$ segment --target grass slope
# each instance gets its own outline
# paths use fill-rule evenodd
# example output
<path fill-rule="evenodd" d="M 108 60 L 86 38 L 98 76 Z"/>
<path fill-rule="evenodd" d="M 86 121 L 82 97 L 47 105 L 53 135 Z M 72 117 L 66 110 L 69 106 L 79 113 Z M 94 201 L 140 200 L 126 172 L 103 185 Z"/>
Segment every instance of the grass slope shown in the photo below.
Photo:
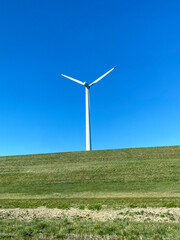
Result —
<path fill-rule="evenodd" d="M 73 204 L 85 204 L 89 203 L 94 204 L 99 203 L 112 205 L 117 203 L 121 205 L 132 204 L 142 205 L 144 203 L 148 205 L 163 206 L 163 204 L 169 204 L 173 206 L 180 206 L 180 146 L 166 147 L 144 148 L 96 151 L 46 154 L 17 156 L 0 157 L 0 205 L 3 207 L 21 207 L 45 205 L 51 207 L 57 207 L 64 204 L 72 205 Z"/>

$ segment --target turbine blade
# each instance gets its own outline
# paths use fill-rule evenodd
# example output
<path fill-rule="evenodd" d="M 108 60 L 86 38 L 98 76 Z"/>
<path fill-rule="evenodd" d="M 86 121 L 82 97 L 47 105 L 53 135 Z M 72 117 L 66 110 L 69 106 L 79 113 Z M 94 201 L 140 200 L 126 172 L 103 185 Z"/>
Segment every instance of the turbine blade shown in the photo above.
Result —
<path fill-rule="evenodd" d="M 89 87 L 101 80 L 103 78 L 117 67 L 117 65 L 111 69 L 100 77 L 90 84 L 89 83 Z"/>
<path fill-rule="evenodd" d="M 62 76 L 76 82 L 84 86 L 84 83 L 76 79 L 70 77 L 63 74 L 61 74 Z"/>

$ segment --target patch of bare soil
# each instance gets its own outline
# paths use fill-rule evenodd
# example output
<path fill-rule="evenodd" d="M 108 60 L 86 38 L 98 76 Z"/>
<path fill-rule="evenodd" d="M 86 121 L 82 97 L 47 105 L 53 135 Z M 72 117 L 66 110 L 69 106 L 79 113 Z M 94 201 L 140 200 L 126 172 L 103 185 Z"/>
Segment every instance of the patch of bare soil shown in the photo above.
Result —
<path fill-rule="evenodd" d="M 24 221 L 30 221 L 34 219 L 40 219 L 49 220 L 58 219 L 62 219 L 66 218 L 71 221 L 82 220 L 105 221 L 119 219 L 128 219 L 134 221 L 139 221 L 141 222 L 146 221 L 165 222 L 169 222 L 171 221 L 176 222 L 180 222 L 180 208 L 125 208 L 117 210 L 109 209 L 103 209 L 98 211 L 96 210 L 89 210 L 87 209 L 81 210 L 77 208 L 63 209 L 56 209 L 58 208 L 51 209 L 44 207 L 40 207 L 35 209 L 22 209 L 18 208 L 12 209 L 0 209 L 0 219 L 16 219 Z"/>

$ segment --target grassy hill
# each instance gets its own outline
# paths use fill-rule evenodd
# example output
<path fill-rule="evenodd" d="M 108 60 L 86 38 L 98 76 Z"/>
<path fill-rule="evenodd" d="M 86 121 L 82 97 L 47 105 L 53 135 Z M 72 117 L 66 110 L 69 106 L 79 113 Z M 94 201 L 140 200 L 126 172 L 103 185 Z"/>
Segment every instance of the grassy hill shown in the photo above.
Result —
<path fill-rule="evenodd" d="M 142 205 L 142 204 L 162 206 L 165 204 L 175 206 L 180 206 L 180 146 L 174 146 L 172 147 L 163 147 L 143 148 L 81 152 L 62 153 L 14 156 L 0 157 L 0 204 L 2 207 L 27 206 L 33 206 L 46 205 L 50 207 L 56 207 L 64 205 L 98 203 L 113 205 L 114 204 L 126 205 L 131 204 Z"/>

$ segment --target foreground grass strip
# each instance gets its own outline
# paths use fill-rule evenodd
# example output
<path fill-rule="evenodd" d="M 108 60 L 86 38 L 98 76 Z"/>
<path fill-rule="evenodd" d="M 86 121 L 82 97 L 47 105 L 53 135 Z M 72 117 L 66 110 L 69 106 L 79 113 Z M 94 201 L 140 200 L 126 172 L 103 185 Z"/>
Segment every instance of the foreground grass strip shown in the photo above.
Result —
<path fill-rule="evenodd" d="M 129 240 L 134 239 L 167 239 L 169 240 L 180 239 L 180 224 L 176 223 L 160 223 L 152 222 L 144 223 L 129 221 L 128 219 L 111 221 L 104 222 L 83 221 L 76 220 L 70 221 L 66 219 L 50 221 L 35 220 L 28 222 L 19 221 L 15 220 L 2 220 L 0 226 L 0 239 L 40 239 L 125 239 Z"/>

